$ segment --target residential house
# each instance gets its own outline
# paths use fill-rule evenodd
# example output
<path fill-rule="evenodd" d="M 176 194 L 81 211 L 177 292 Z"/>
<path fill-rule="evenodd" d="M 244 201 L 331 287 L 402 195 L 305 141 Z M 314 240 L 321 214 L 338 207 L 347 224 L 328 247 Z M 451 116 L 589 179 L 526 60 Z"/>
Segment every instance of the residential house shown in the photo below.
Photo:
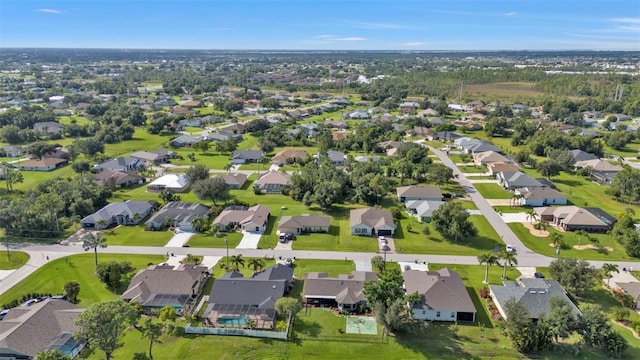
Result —
<path fill-rule="evenodd" d="M 370 155 L 360 155 L 362 156 L 358 156 L 354 157 L 354 161 L 358 162 L 359 163 L 365 163 L 370 161 L 373 162 L 377 162 L 380 160 L 380 156 Z"/>
<path fill-rule="evenodd" d="M 275 302 L 284 296 L 293 280 L 293 269 L 279 264 L 273 266 L 271 270 L 268 268 L 250 278 L 246 278 L 238 272 L 229 272 L 214 280 L 209 297 L 209 302 L 203 317 L 205 324 L 216 327 L 245 327 L 250 321 L 254 329 L 274 329 L 277 313 L 275 309 Z"/>
<path fill-rule="evenodd" d="M 569 298 L 566 292 L 556 280 L 550 279 L 526 278 L 521 278 L 514 282 L 503 282 L 504 285 L 489 285 L 490 296 L 502 317 L 507 321 L 507 313 L 505 309 L 505 304 L 511 299 L 521 302 L 527 310 L 530 315 L 532 320 L 536 320 L 551 312 L 550 302 L 553 297 L 558 297 L 568 304 L 576 317 L 582 316 L 581 312 Z"/>
<path fill-rule="evenodd" d="M 8 145 L 0 147 L 0 156 L 9 157 L 18 157 L 24 155 L 24 152 L 23 147 L 12 145 Z"/>
<path fill-rule="evenodd" d="M 439 187 L 435 186 L 405 186 L 396 188 L 397 194 L 397 200 L 404 203 L 411 200 L 438 201 L 442 201 L 443 197 L 442 193 Z"/>
<path fill-rule="evenodd" d="M 595 160 L 600 159 L 595 155 L 591 153 L 589 153 L 579 149 L 575 149 L 569 151 L 571 155 L 576 163 L 578 162 L 590 160 Z"/>
<path fill-rule="evenodd" d="M 257 205 L 252 207 L 240 206 L 233 206 L 225 208 L 213 221 L 213 225 L 218 225 L 221 231 L 226 231 L 238 225 L 243 231 L 261 233 L 265 231 L 270 214 L 270 209 L 261 205 Z"/>
<path fill-rule="evenodd" d="M 164 175 L 148 184 L 147 191 L 152 192 L 160 192 L 163 190 L 169 190 L 175 193 L 181 193 L 187 191 L 190 185 L 186 174 L 168 174 Z"/>
<path fill-rule="evenodd" d="M 223 130 L 218 132 L 210 133 L 204 136 L 205 140 L 210 140 L 216 142 L 222 142 L 232 140 L 237 142 L 242 141 L 242 135 L 240 134 L 235 134 L 232 132 L 227 130 Z"/>
<path fill-rule="evenodd" d="M 394 223 L 392 213 L 386 210 L 370 207 L 368 208 L 354 209 L 350 210 L 350 222 L 351 234 L 358 235 L 372 236 L 373 235 L 381 235 L 392 236 L 395 232 L 396 228 L 396 224 Z"/>
<path fill-rule="evenodd" d="M 494 175 L 495 177 L 498 173 L 502 172 L 509 173 L 515 173 L 519 171 L 520 167 L 516 164 L 501 162 L 493 162 L 495 163 L 491 163 L 487 164 L 488 172 L 490 175 Z"/>
<path fill-rule="evenodd" d="M 24 171 L 50 171 L 63 166 L 67 164 L 68 160 L 67 159 L 51 158 L 39 160 L 30 160 L 17 164 L 17 168 Z"/>
<path fill-rule="evenodd" d="M 69 159 L 70 157 L 69 150 L 63 147 L 60 147 L 60 146 L 55 148 L 51 151 L 43 154 L 41 158 L 50 158 Z"/>
<path fill-rule="evenodd" d="M 151 265 L 147 268 L 139 271 L 132 279 L 126 291 L 120 296 L 123 301 L 138 303 L 148 313 L 168 306 L 173 308 L 180 314 L 187 314 L 196 304 L 197 299 L 210 275 L 208 267 L 189 264 L 181 264 L 175 267 L 167 264 L 161 265 Z"/>
<path fill-rule="evenodd" d="M 334 165 L 338 167 L 343 166 L 345 165 L 346 157 L 345 153 L 338 151 L 332 150 L 328 150 L 326 156 L 329 161 Z"/>
<path fill-rule="evenodd" d="M 364 284 L 373 281 L 377 281 L 378 277 L 374 272 L 366 271 L 354 271 L 350 274 L 341 274 L 336 277 L 329 277 L 328 273 L 324 272 L 311 272 L 307 274 L 303 293 L 306 304 L 323 307 L 336 307 L 341 310 L 346 311 L 354 311 L 359 308 L 367 308 L 368 306 L 366 297 L 364 293 Z"/>
<path fill-rule="evenodd" d="M 96 174 L 95 178 L 98 185 L 105 186 L 113 188 L 122 187 L 127 187 L 142 184 L 145 182 L 145 178 L 139 175 L 122 171 L 106 170 Z"/>
<path fill-rule="evenodd" d="M 199 217 L 205 217 L 209 215 L 210 208 L 204 204 L 185 202 L 175 201 L 168 203 L 148 220 L 145 224 L 147 228 L 158 230 L 162 229 L 167 226 L 171 226 L 176 227 L 183 231 L 193 231 L 194 229 L 192 222 Z"/>
<path fill-rule="evenodd" d="M 347 106 L 351 104 L 350 101 L 344 98 L 338 98 L 332 102 L 332 104 L 343 107 Z"/>
<path fill-rule="evenodd" d="M 377 146 L 384 150 L 388 156 L 390 156 L 394 155 L 397 151 L 398 147 L 404 143 L 403 141 L 385 141 L 377 144 Z"/>
<path fill-rule="evenodd" d="M 433 212 L 441 206 L 444 202 L 440 200 L 436 201 L 430 200 L 410 200 L 405 203 L 405 207 L 409 213 L 413 215 L 417 218 L 424 223 L 430 223 L 432 216 Z"/>
<path fill-rule="evenodd" d="M 470 139 L 470 140 L 461 143 L 460 148 L 467 154 L 474 154 L 483 152 L 492 151 L 498 153 L 503 153 L 503 150 L 497 147 L 491 143 L 487 141 L 483 140 Z"/>
<path fill-rule="evenodd" d="M 205 139 L 202 137 L 194 137 L 187 135 L 182 135 L 170 141 L 172 146 L 177 147 L 188 147 L 192 146 L 192 145 L 203 141 Z"/>
<path fill-rule="evenodd" d="M 496 173 L 496 178 L 500 184 L 507 190 L 514 190 L 514 189 L 527 187 L 528 188 L 541 187 L 545 186 L 542 183 L 530 176 L 520 171 L 514 172 L 503 172 Z"/>
<path fill-rule="evenodd" d="M 515 104 L 511 105 L 511 110 L 515 113 L 516 113 L 527 110 L 530 108 L 526 105 L 520 104 Z"/>
<path fill-rule="evenodd" d="M 187 119 L 181 120 L 177 123 L 182 127 L 197 127 L 199 128 L 203 126 L 202 121 L 200 118 L 197 118 L 193 119 Z"/>
<path fill-rule="evenodd" d="M 555 226 L 561 227 L 564 231 L 569 231 L 584 230 L 590 232 L 605 232 L 611 229 L 617 220 L 609 214 L 598 208 L 582 208 L 575 206 L 562 206 L 560 207 L 543 207 L 535 208 L 534 210 L 540 218 L 551 222 Z"/>
<path fill-rule="evenodd" d="M 70 357 L 75 357 L 84 347 L 84 341 L 74 339 L 74 333 L 80 329 L 75 323 L 78 316 L 85 310 L 65 300 L 51 298 L 26 306 L 20 306 L 10 309 L 0 323 L 0 354 L 14 354 L 2 359 L 34 359 L 38 353 L 48 350 L 58 350 Z"/>
<path fill-rule="evenodd" d="M 218 130 L 231 132 L 234 134 L 243 134 L 245 131 L 247 125 L 244 123 L 231 123 L 231 124 L 223 126 Z"/>
<path fill-rule="evenodd" d="M 414 115 L 420 107 L 419 103 L 411 101 L 406 101 L 402 103 L 401 103 L 399 107 L 399 111 L 404 114 Z"/>
<path fill-rule="evenodd" d="M 362 110 L 354 110 L 356 111 L 351 111 L 344 114 L 343 113 L 343 118 L 352 119 L 352 120 L 356 119 L 368 119 L 370 118 L 370 114 L 366 111 Z"/>
<path fill-rule="evenodd" d="M 131 154 L 131 157 L 145 162 L 148 165 L 156 165 L 166 163 L 171 159 L 176 158 L 176 153 L 172 151 L 163 150 L 150 151 L 152 152 L 144 151 L 138 151 Z"/>
<path fill-rule="evenodd" d="M 566 197 L 556 190 L 548 187 L 530 188 L 517 188 L 514 193 L 518 197 L 518 204 L 522 206 L 537 207 L 551 205 L 566 205 L 568 201 Z"/>
<path fill-rule="evenodd" d="M 270 170 L 270 171 L 259 176 L 259 178 L 255 181 L 254 185 L 254 189 L 262 193 L 278 194 L 282 192 L 282 190 L 290 186 L 289 180 L 290 182 L 291 175 L 287 174 L 287 173 L 274 170 Z"/>
<path fill-rule="evenodd" d="M 288 163 L 294 163 L 305 159 L 309 157 L 309 154 L 305 150 L 291 149 L 286 149 L 279 152 L 272 157 L 270 163 L 275 165 L 282 166 Z"/>
<path fill-rule="evenodd" d="M 594 180 L 601 184 L 611 184 L 614 178 L 617 173 L 624 169 L 620 166 L 611 164 L 607 161 L 599 159 L 594 159 L 592 160 L 586 160 L 574 163 L 575 168 L 578 169 L 584 168 L 585 169 L 589 169 L 591 175 Z"/>
<path fill-rule="evenodd" d="M 412 129 L 406 132 L 408 133 L 405 133 L 409 136 L 418 137 L 424 137 L 432 135 L 435 131 L 433 129 L 422 126 L 417 126 Z"/>
<path fill-rule="evenodd" d="M 110 203 L 94 213 L 87 216 L 79 221 L 83 229 L 98 230 L 102 230 L 114 225 L 137 225 L 154 211 L 154 201 L 143 201 L 127 200 L 123 202 Z"/>
<path fill-rule="evenodd" d="M 64 126 L 56 122 L 48 121 L 46 122 L 38 122 L 34 123 L 33 128 L 34 132 L 42 136 L 48 136 L 60 134 L 64 133 Z"/>
<path fill-rule="evenodd" d="M 428 139 L 432 141 L 434 140 L 447 141 L 455 141 L 464 137 L 464 135 L 449 131 L 438 131 L 440 132 L 435 132 L 430 135 L 428 135 Z"/>
<path fill-rule="evenodd" d="M 196 115 L 196 112 L 190 109 L 183 107 L 177 106 L 172 108 L 168 111 L 169 115 L 177 116 L 182 115 L 192 115 L 190 116 Z"/>
<path fill-rule="evenodd" d="M 235 150 L 232 154 L 231 159 L 231 163 L 235 164 L 256 163 L 261 163 L 264 158 L 264 152 L 260 150 Z"/>
<path fill-rule="evenodd" d="M 407 294 L 412 294 L 416 292 L 420 295 L 420 302 L 411 305 L 412 317 L 418 320 L 440 321 L 451 322 L 475 322 L 476 309 L 470 296 L 459 274 L 451 269 L 445 267 L 435 272 L 412 270 L 403 271 L 404 287 Z"/>
<path fill-rule="evenodd" d="M 640 310 L 640 281 L 628 271 L 623 270 L 618 273 L 612 273 L 612 278 L 603 279 L 604 283 L 610 286 L 611 290 L 615 292 L 629 295 L 633 298 L 634 302 L 631 308 L 635 310 Z"/>
<path fill-rule="evenodd" d="M 246 174 L 239 173 L 236 173 L 232 174 L 218 175 L 214 177 L 221 177 L 229 187 L 231 189 L 239 189 L 243 187 L 246 182 L 248 177 Z"/>
<path fill-rule="evenodd" d="M 278 231 L 281 233 L 292 233 L 294 234 L 309 233 L 328 232 L 330 227 L 331 219 L 330 217 L 306 214 L 298 216 L 282 216 L 278 224 Z"/>
<path fill-rule="evenodd" d="M 481 165 L 483 166 L 488 164 L 497 162 L 508 163 L 513 162 L 509 158 L 499 153 L 492 151 L 487 151 L 483 152 L 473 154 L 474 163 L 477 165 Z"/>
<path fill-rule="evenodd" d="M 341 130 L 346 130 L 348 126 L 346 122 L 342 121 L 336 121 L 329 119 L 325 119 L 323 125 L 324 123 L 324 126 L 329 128 Z"/>
<path fill-rule="evenodd" d="M 100 172 L 106 170 L 118 171 L 129 172 L 133 172 L 145 168 L 145 162 L 139 159 L 131 157 L 118 157 L 106 161 L 100 164 L 93 165 L 93 171 Z"/>

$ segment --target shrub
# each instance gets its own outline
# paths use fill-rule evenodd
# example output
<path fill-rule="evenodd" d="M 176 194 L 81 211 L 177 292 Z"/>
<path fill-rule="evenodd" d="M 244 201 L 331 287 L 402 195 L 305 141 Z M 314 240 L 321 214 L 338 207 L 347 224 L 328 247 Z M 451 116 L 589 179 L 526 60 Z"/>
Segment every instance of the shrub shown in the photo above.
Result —
<path fill-rule="evenodd" d="M 614 318 L 616 321 L 620 321 L 622 322 L 628 320 L 631 311 L 626 308 L 620 307 L 618 307 L 613 310 L 613 314 Z"/>
<path fill-rule="evenodd" d="M 480 297 L 485 299 L 489 297 L 490 295 L 490 294 L 489 290 L 485 287 L 485 288 L 480 289 L 479 292 Z"/>

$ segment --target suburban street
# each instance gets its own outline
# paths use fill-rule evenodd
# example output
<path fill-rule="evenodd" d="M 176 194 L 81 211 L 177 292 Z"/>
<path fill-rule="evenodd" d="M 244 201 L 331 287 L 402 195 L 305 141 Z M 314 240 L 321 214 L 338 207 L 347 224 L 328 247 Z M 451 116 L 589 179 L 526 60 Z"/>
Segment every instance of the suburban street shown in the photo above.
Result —
<path fill-rule="evenodd" d="M 173 254 L 177 256 L 189 254 L 201 256 L 223 256 L 240 254 L 246 257 L 255 257 L 309 259 L 342 260 L 369 262 L 373 256 L 382 255 L 382 253 L 340 252 L 273 249 L 242 249 L 175 247 L 112 246 L 111 246 L 98 250 L 99 255 L 106 253 L 115 254 L 162 255 Z M 506 244 L 515 245 L 517 252 L 518 266 L 527 267 L 547 267 L 555 258 L 540 255 L 525 247 L 487 200 L 481 195 L 447 155 L 442 150 L 427 146 L 445 165 L 453 169 L 456 180 Z M 7 272 L 4 277 L 0 276 L 0 293 L 3 293 L 15 285 L 49 261 L 75 254 L 85 253 L 80 243 L 72 243 L 67 245 L 51 245 L 13 244 L 10 248 L 28 253 L 30 258 L 26 265 L 12 272 Z M 386 253 L 387 261 L 395 262 L 402 261 L 409 262 L 478 265 L 477 256 L 438 255 L 428 254 L 394 254 Z M 615 262 L 621 268 L 633 268 L 640 269 L 640 262 Z M 589 261 L 594 266 L 598 268 L 606 261 Z M 245 171 L 250 174 L 256 171 Z"/>

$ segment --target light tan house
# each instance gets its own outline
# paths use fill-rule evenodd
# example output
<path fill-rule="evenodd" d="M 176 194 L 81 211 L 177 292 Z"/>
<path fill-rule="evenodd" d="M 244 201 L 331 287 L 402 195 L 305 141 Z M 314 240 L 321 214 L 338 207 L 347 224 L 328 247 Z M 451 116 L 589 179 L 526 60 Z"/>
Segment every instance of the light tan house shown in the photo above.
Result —
<path fill-rule="evenodd" d="M 494 175 L 501 172 L 514 172 L 512 173 L 518 172 L 520 167 L 516 164 L 509 163 L 503 162 L 494 162 L 492 163 L 488 163 L 487 166 L 489 174 Z"/>
<path fill-rule="evenodd" d="M 248 176 L 245 174 L 239 173 L 235 173 L 233 174 L 219 175 L 214 177 L 219 177 L 223 179 L 230 189 L 240 189 L 246 183 Z"/>
<path fill-rule="evenodd" d="M 261 205 L 257 205 L 252 207 L 234 206 L 227 208 L 220 213 L 213 222 L 213 225 L 219 225 L 221 231 L 225 231 L 230 228 L 238 226 L 244 231 L 253 232 L 265 232 L 270 213 L 270 209 Z"/>
<path fill-rule="evenodd" d="M 351 233 L 355 235 L 362 235 L 367 236 L 378 235 L 382 235 L 386 236 L 395 234 L 396 226 L 393 220 L 393 217 L 390 211 L 377 208 L 369 207 L 370 208 L 354 209 L 350 211 L 350 223 Z"/>
<path fill-rule="evenodd" d="M 436 201 L 442 201 L 443 197 L 442 193 L 439 187 L 433 186 L 405 186 L 396 188 L 397 194 L 397 199 L 401 202 L 405 202 L 413 200 Z"/>
<path fill-rule="evenodd" d="M 254 184 L 254 188 L 262 193 L 268 193 L 277 194 L 281 193 L 283 189 L 289 187 L 289 181 L 292 175 L 274 170 L 270 170 L 270 171 L 262 175 L 256 180 Z"/>
<path fill-rule="evenodd" d="M 500 162 L 507 163 L 512 162 L 508 158 L 501 154 L 494 151 L 485 151 L 487 152 L 474 153 L 473 157 L 475 165 L 486 165 L 490 163 Z"/>
<path fill-rule="evenodd" d="M 560 227 L 566 231 L 584 230 L 590 232 L 605 232 L 609 230 L 617 220 L 609 214 L 598 208 L 582 208 L 575 206 L 562 206 L 558 207 L 538 207 L 533 209 L 540 218 L 553 223 L 553 225 Z"/>
<path fill-rule="evenodd" d="M 281 166 L 286 164 L 289 162 L 296 162 L 304 159 L 310 156 L 306 151 L 302 150 L 294 149 L 286 149 L 279 152 L 273 156 L 270 163 L 276 165 Z"/>
<path fill-rule="evenodd" d="M 295 233 L 293 234 L 307 233 L 328 232 L 330 227 L 331 218 L 329 217 L 306 214 L 298 216 L 283 216 L 278 223 L 278 229 L 280 233 Z"/>

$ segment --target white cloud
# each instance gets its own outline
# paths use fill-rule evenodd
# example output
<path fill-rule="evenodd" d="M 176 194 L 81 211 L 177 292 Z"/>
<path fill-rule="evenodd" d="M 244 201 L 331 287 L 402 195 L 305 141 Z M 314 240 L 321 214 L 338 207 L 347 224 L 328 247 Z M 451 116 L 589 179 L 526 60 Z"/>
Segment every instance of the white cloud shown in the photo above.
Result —
<path fill-rule="evenodd" d="M 426 44 L 426 42 L 407 42 L 399 45 L 406 47 L 416 47 L 425 46 Z"/>
<path fill-rule="evenodd" d="M 363 37 L 359 37 L 355 36 L 349 37 L 340 36 L 332 35 L 319 35 L 315 38 L 327 41 L 336 41 L 351 42 L 362 41 L 366 41 L 367 39 Z"/>
<path fill-rule="evenodd" d="M 42 9 L 37 9 L 34 11 L 45 13 L 55 14 L 59 14 L 63 12 L 60 10 L 45 8 L 40 8 Z"/>
<path fill-rule="evenodd" d="M 640 18 L 613 18 L 608 20 L 616 23 L 635 24 L 640 25 Z"/>
<path fill-rule="evenodd" d="M 514 12 L 507 12 L 509 13 L 505 13 L 504 16 L 510 17 L 515 15 L 518 13 Z"/>
<path fill-rule="evenodd" d="M 568 36 L 585 38 L 600 39 L 606 39 L 623 40 L 627 40 L 632 41 L 637 39 L 630 37 L 613 36 L 601 35 L 582 34 L 574 33 L 563 33 L 563 35 L 567 35 Z"/>
<path fill-rule="evenodd" d="M 407 29 L 409 26 L 399 24 L 385 23 L 360 22 L 348 22 L 355 27 L 370 30 L 386 30 L 403 29 Z"/>

